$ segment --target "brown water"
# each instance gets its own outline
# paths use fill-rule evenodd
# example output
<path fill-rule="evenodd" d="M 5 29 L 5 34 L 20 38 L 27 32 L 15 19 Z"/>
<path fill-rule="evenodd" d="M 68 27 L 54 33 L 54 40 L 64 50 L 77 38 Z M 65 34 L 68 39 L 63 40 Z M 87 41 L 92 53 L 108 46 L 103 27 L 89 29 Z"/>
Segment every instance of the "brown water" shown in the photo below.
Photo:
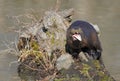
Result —
<path fill-rule="evenodd" d="M 119 3 L 120 5 L 120 0 L 62 0 L 61 10 L 70 8 L 74 8 L 75 10 L 74 20 L 77 19 L 85 20 L 93 23 L 98 25 L 101 31 L 101 35 L 100 37 L 103 49 L 103 58 L 106 67 L 111 74 L 111 75 L 115 77 L 117 81 L 120 81 L 120 39 L 120 8 Z M 17 57 L 13 54 L 6 53 L 4 50 L 7 48 L 4 42 L 8 45 L 16 40 L 17 36 L 17 33 L 11 32 L 10 33 L 9 29 L 15 26 L 14 22 L 12 17 L 15 16 L 23 14 L 25 14 L 27 10 L 32 9 L 33 9 L 36 11 L 41 11 L 53 9 L 56 0 L 0 0 L 0 51 L 0 81 L 20 81 L 20 78 L 18 77 L 17 70 L 17 66 L 18 64 L 14 61 L 17 61 Z"/>

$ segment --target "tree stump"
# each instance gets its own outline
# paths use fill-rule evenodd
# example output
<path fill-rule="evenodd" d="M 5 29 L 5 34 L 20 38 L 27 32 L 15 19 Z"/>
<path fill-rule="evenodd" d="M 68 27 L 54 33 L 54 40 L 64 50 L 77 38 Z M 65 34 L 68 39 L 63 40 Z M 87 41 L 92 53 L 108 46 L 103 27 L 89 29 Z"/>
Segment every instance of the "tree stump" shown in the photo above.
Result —
<path fill-rule="evenodd" d="M 78 59 L 73 59 L 71 55 L 65 52 L 66 34 L 66 29 L 68 28 L 72 21 L 71 16 L 73 16 L 73 9 L 67 9 L 69 10 L 59 11 L 46 11 L 44 15 L 39 21 L 28 27 L 20 33 L 18 44 L 18 48 L 21 54 L 19 57 L 18 61 L 20 62 L 18 69 L 19 76 L 24 80 L 28 80 L 31 79 L 35 81 L 116 81 L 110 75 L 109 73 L 101 63 L 97 60 L 90 59 L 88 55 L 87 57 L 86 54 L 81 52 Z"/>

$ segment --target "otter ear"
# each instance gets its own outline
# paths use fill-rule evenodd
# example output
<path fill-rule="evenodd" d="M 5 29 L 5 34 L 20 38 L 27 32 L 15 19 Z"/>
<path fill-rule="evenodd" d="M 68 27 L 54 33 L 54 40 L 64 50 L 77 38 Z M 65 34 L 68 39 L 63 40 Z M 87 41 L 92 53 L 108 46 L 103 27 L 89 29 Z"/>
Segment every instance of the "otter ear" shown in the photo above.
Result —
<path fill-rule="evenodd" d="M 74 34 L 73 37 L 75 37 L 77 40 L 82 41 L 82 38 L 80 34 Z"/>

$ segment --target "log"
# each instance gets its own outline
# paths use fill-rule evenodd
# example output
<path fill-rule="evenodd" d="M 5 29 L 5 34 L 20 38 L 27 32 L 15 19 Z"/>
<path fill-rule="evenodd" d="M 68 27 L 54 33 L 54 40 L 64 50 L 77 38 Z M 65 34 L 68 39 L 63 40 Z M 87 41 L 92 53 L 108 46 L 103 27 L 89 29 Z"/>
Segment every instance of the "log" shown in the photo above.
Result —
<path fill-rule="evenodd" d="M 78 59 L 73 59 L 71 55 L 67 53 L 66 53 L 65 49 L 66 37 L 66 30 L 69 26 L 71 23 L 71 21 L 73 19 L 69 18 L 73 15 L 73 9 L 67 9 L 69 10 L 59 11 L 49 11 L 45 12 L 45 14 L 42 19 L 33 25 L 27 28 L 25 29 L 27 30 L 22 31 L 19 37 L 18 46 L 18 48 L 21 54 L 19 57 L 18 62 L 19 60 L 20 64 L 18 68 L 18 73 L 21 78 L 21 79 L 25 80 L 27 79 L 28 81 L 31 77 L 36 81 L 115 81 L 115 80 L 109 73 L 104 66 L 104 63 L 101 64 L 98 60 L 91 59 L 86 53 L 83 53 L 81 52 Z M 67 20 L 70 19 L 72 19 L 71 20 Z"/>

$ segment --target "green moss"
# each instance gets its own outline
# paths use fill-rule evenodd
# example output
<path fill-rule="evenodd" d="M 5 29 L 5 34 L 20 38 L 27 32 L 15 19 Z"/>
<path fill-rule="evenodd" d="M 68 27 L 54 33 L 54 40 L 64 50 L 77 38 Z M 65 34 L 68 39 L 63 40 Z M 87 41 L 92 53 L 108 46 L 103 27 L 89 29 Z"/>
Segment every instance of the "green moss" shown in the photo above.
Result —
<path fill-rule="evenodd" d="M 50 32 L 46 32 L 46 33 L 50 40 L 50 43 L 53 44 L 55 43 L 55 34 Z"/>
<path fill-rule="evenodd" d="M 55 39 L 54 34 L 51 34 L 51 43 L 54 44 L 55 43 Z"/>
<path fill-rule="evenodd" d="M 103 81 L 114 81 L 110 76 L 104 75 L 104 77 L 100 80 Z"/>
<path fill-rule="evenodd" d="M 39 49 L 39 44 L 35 41 L 31 41 L 30 44 L 31 48 L 36 51 L 40 50 Z"/>
<path fill-rule="evenodd" d="M 89 72 L 87 71 L 89 71 L 91 67 L 89 65 L 85 64 L 83 64 L 83 66 L 82 70 L 79 71 L 85 76 L 90 77 Z"/>
<path fill-rule="evenodd" d="M 114 81 L 111 77 L 107 75 L 102 71 L 98 71 L 98 75 L 101 77 L 101 81 Z"/>
<path fill-rule="evenodd" d="M 94 60 L 93 62 L 96 68 L 99 69 L 101 68 L 100 64 L 98 60 Z"/>
<path fill-rule="evenodd" d="M 81 81 L 79 77 L 74 77 L 70 78 L 64 78 L 54 79 L 54 81 Z"/>
<path fill-rule="evenodd" d="M 50 32 L 46 32 L 46 34 L 49 38 L 51 35 L 51 33 Z"/>
<path fill-rule="evenodd" d="M 99 71 L 98 74 L 100 76 L 104 76 L 104 72 L 103 71 Z"/>

